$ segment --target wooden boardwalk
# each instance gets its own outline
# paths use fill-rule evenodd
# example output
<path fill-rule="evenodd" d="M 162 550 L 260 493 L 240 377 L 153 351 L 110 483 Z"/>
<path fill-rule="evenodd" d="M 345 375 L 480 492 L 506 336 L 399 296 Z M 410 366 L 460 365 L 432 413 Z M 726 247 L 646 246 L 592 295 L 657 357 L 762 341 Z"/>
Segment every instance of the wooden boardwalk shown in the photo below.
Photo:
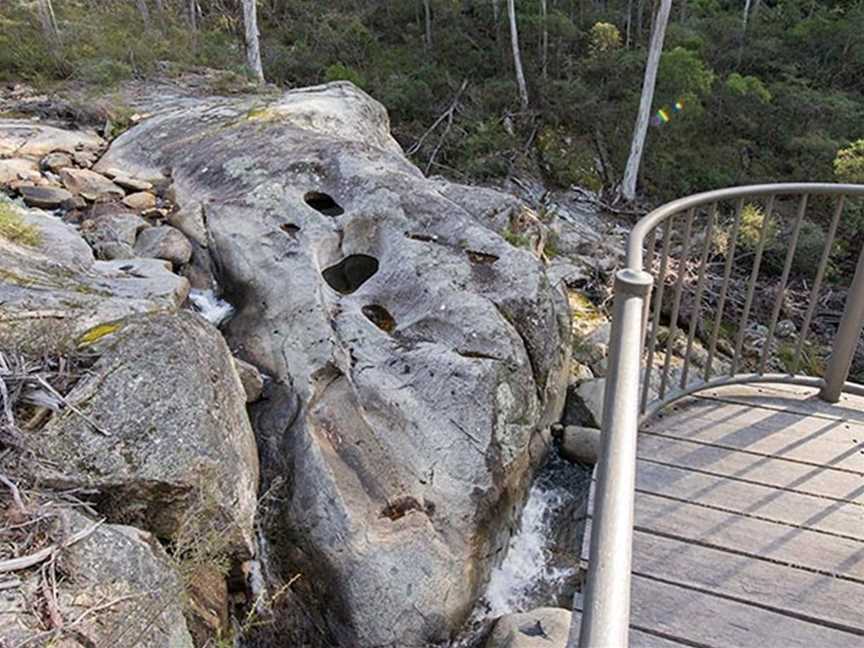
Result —
<path fill-rule="evenodd" d="M 631 646 L 738 648 L 847 648 L 864 645 L 864 398 L 846 396 L 835 406 L 816 400 L 815 390 L 799 387 L 759 386 L 723 387 L 680 402 L 642 427 L 639 439 L 632 585 Z M 582 558 L 587 562 L 591 502 Z"/>

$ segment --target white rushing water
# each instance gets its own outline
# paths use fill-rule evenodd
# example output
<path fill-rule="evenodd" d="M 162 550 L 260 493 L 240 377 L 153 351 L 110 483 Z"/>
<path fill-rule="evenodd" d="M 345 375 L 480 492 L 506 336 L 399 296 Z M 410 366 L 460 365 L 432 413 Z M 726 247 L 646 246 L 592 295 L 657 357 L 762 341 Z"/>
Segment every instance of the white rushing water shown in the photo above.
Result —
<path fill-rule="evenodd" d="M 552 526 L 556 513 L 573 500 L 574 495 L 563 488 L 538 480 L 531 488 L 523 511 L 520 528 L 510 541 L 508 551 L 501 565 L 493 570 L 482 604 L 477 609 L 481 616 L 490 619 L 514 612 L 527 611 L 537 606 L 543 596 L 560 589 L 563 583 L 574 575 L 573 570 L 552 566 L 548 543 L 553 534 Z"/>
<path fill-rule="evenodd" d="M 217 296 L 213 290 L 207 290 L 191 289 L 189 299 L 198 313 L 217 327 L 226 321 L 234 314 L 235 310 L 231 304 Z"/>

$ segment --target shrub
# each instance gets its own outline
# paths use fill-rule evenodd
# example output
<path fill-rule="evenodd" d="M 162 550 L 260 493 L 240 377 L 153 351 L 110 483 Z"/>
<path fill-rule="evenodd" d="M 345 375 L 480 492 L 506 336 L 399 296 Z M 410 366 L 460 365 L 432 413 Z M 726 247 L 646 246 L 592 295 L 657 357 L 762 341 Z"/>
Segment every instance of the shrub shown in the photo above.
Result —
<path fill-rule="evenodd" d="M 15 243 L 26 246 L 35 247 L 41 244 L 42 238 L 41 232 L 39 228 L 24 221 L 13 206 L 4 202 L 0 202 L 0 237 Z"/>

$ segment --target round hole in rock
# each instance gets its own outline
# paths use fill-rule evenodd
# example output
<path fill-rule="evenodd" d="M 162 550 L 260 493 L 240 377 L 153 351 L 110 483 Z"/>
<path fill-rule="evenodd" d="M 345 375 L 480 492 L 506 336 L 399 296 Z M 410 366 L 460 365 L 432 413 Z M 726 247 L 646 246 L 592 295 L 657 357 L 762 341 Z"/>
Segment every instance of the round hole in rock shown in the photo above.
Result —
<path fill-rule="evenodd" d="M 329 216 L 339 216 L 343 214 L 344 210 L 330 195 L 325 193 L 312 191 L 305 194 L 304 201 L 311 207 L 320 213 Z"/>
<path fill-rule="evenodd" d="M 363 254 L 356 254 L 346 257 L 337 264 L 326 268 L 322 273 L 323 278 L 331 288 L 343 294 L 349 294 L 354 292 L 374 275 L 379 269 L 379 261 L 371 256 Z"/>
<path fill-rule="evenodd" d="M 396 321 L 387 309 L 377 304 L 362 306 L 362 313 L 374 324 L 380 329 L 388 333 L 392 333 L 396 327 Z"/>

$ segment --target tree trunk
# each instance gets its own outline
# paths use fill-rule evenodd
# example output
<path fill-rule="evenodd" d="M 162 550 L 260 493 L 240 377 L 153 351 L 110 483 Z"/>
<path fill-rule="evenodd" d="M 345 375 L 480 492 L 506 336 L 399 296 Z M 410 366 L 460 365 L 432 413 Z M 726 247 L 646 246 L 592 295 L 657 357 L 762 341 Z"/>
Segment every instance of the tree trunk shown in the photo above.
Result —
<path fill-rule="evenodd" d="M 633 0 L 628 0 L 627 9 L 626 29 L 625 48 L 629 49 L 631 45 L 632 29 L 633 15 L 632 17 L 633 7 Z"/>
<path fill-rule="evenodd" d="M 515 9 L 515 0 L 508 0 L 507 4 L 510 27 L 512 52 L 514 63 L 517 86 L 519 91 L 520 100 L 523 110 L 528 108 L 529 100 L 526 82 L 523 70 L 520 48 L 519 43 Z"/>
<path fill-rule="evenodd" d="M 423 0 L 425 28 L 425 45 L 427 50 L 432 51 L 432 18 L 430 0 Z"/>
<path fill-rule="evenodd" d="M 743 14 L 742 25 L 742 42 L 747 30 L 750 10 L 751 0 L 745 0 L 744 10 Z"/>
<path fill-rule="evenodd" d="M 498 25 L 499 19 L 499 0 L 492 0 L 493 16 L 496 27 Z"/>
<path fill-rule="evenodd" d="M 541 74 L 544 81 L 548 78 L 548 51 L 549 47 L 548 26 L 548 11 L 547 0 L 542 0 L 540 1 L 542 29 L 541 36 Z"/>
<path fill-rule="evenodd" d="M 37 9 L 42 29 L 49 44 L 54 56 L 59 56 L 59 50 L 61 43 L 60 35 L 52 5 L 51 0 L 37 0 Z"/>
<path fill-rule="evenodd" d="M 636 28 L 634 42 L 639 42 L 641 38 L 643 31 L 644 2 L 644 0 L 638 0 L 637 7 L 637 15 Z"/>
<path fill-rule="evenodd" d="M 635 199 L 637 181 L 652 108 L 656 80 L 672 3 L 672 0 L 662 0 L 654 22 L 639 108 L 630 151 L 622 183 L 621 194 L 624 199 L 631 201 Z"/>
<path fill-rule="evenodd" d="M 197 32 L 197 5 L 196 0 L 188 0 L 188 11 L 189 17 L 190 29 L 193 33 Z"/>
<path fill-rule="evenodd" d="M 256 0 L 243 0 L 243 7 L 245 34 L 246 56 L 248 67 L 259 83 L 264 83 L 264 77 L 259 44 L 259 34 L 256 11 Z"/>
<path fill-rule="evenodd" d="M 149 30 L 151 26 L 150 15 L 146 0 L 135 0 L 143 21 L 145 30 Z"/>

